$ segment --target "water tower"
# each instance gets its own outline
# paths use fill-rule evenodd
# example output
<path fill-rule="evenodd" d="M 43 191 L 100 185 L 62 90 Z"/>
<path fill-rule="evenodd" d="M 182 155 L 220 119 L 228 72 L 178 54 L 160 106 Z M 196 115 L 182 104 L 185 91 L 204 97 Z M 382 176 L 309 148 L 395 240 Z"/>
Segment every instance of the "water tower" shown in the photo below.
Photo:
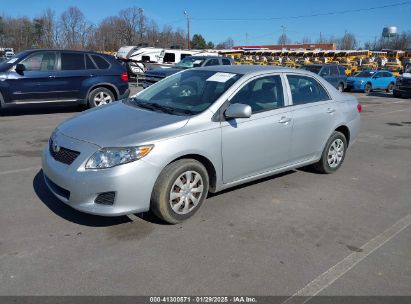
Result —
<path fill-rule="evenodd" d="M 389 43 L 390 38 L 396 36 L 398 31 L 396 26 L 387 26 L 389 27 L 384 27 L 382 32 L 382 36 L 383 38 L 387 38 Z"/>

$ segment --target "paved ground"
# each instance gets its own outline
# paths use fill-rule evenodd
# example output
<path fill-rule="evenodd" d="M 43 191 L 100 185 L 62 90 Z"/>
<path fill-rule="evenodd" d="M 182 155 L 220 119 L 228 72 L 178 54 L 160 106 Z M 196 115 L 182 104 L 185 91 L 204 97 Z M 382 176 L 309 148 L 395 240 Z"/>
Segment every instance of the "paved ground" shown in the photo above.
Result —
<path fill-rule="evenodd" d="M 132 221 L 128 217 L 105 218 L 81 214 L 57 201 L 45 188 L 40 173 L 40 153 L 54 127 L 61 121 L 78 113 L 78 108 L 65 106 L 15 109 L 0 118 L 0 273 L 0 295 L 206 295 L 295 295 L 317 294 L 333 295 L 411 295 L 411 203 L 411 100 L 392 99 L 384 93 L 373 93 L 371 97 L 356 93 L 363 105 L 363 127 L 357 142 L 348 153 L 345 163 L 338 173 L 331 175 L 318 175 L 305 170 L 296 170 L 215 195 L 208 199 L 194 218 L 181 225 L 171 226 L 160 223 L 148 215 L 141 216 Z"/>

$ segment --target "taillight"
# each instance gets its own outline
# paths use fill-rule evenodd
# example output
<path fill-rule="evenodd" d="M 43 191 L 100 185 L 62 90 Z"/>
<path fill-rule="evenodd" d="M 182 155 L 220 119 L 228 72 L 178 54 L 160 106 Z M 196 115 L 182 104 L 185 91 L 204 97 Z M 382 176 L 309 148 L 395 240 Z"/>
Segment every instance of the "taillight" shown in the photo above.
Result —
<path fill-rule="evenodd" d="M 125 73 L 122 73 L 120 77 L 122 79 L 120 80 L 127 81 L 128 81 L 128 76 L 127 72 L 123 72 Z"/>
<path fill-rule="evenodd" d="M 358 101 L 357 106 L 357 110 L 360 114 L 362 111 L 362 106 Z"/>

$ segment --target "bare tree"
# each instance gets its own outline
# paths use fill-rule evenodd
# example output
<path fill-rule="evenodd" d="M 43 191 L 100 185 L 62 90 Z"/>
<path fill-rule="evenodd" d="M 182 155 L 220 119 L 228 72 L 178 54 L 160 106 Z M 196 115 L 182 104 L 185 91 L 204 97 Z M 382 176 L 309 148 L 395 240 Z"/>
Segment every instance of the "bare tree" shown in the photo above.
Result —
<path fill-rule="evenodd" d="M 285 33 L 284 33 L 280 35 L 278 39 L 278 43 L 279 45 L 283 45 L 290 44 L 291 41 Z"/>
<path fill-rule="evenodd" d="M 60 20 L 60 26 L 61 24 L 60 33 L 64 41 L 64 46 L 68 48 L 75 49 L 82 49 L 86 48 L 88 41 L 88 37 L 92 30 L 92 25 L 87 22 L 83 13 L 76 7 L 70 7 L 62 13 Z"/>
<path fill-rule="evenodd" d="M 143 9 L 137 7 L 129 8 L 119 11 L 119 18 L 123 21 L 122 28 L 122 35 L 127 45 L 133 45 L 137 43 L 137 36 L 139 41 L 139 43 L 143 43 L 143 37 L 146 27 L 146 17 L 144 16 Z"/>
<path fill-rule="evenodd" d="M 346 32 L 342 38 L 338 40 L 337 44 L 337 48 L 339 49 L 346 50 L 351 50 L 356 48 L 357 46 L 357 41 L 355 35 L 351 33 L 347 32 Z"/>

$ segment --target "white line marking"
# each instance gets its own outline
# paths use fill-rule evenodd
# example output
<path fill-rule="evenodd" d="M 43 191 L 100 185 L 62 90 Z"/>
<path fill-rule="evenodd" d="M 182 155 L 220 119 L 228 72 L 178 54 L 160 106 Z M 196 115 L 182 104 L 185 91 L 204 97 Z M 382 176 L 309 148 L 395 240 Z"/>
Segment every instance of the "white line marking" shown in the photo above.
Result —
<path fill-rule="evenodd" d="M 11 170 L 0 172 L 0 175 L 4 175 L 16 173 L 31 171 L 38 170 L 41 168 L 39 167 L 27 167 L 29 168 L 19 169 Z"/>
<path fill-rule="evenodd" d="M 364 259 L 387 242 L 409 226 L 411 225 L 411 212 L 408 215 L 402 218 L 386 230 L 369 241 L 361 247 L 362 252 L 354 252 L 320 275 L 282 303 L 282 304 L 289 303 L 305 303 L 318 294 L 323 290 L 328 287 Z"/>

